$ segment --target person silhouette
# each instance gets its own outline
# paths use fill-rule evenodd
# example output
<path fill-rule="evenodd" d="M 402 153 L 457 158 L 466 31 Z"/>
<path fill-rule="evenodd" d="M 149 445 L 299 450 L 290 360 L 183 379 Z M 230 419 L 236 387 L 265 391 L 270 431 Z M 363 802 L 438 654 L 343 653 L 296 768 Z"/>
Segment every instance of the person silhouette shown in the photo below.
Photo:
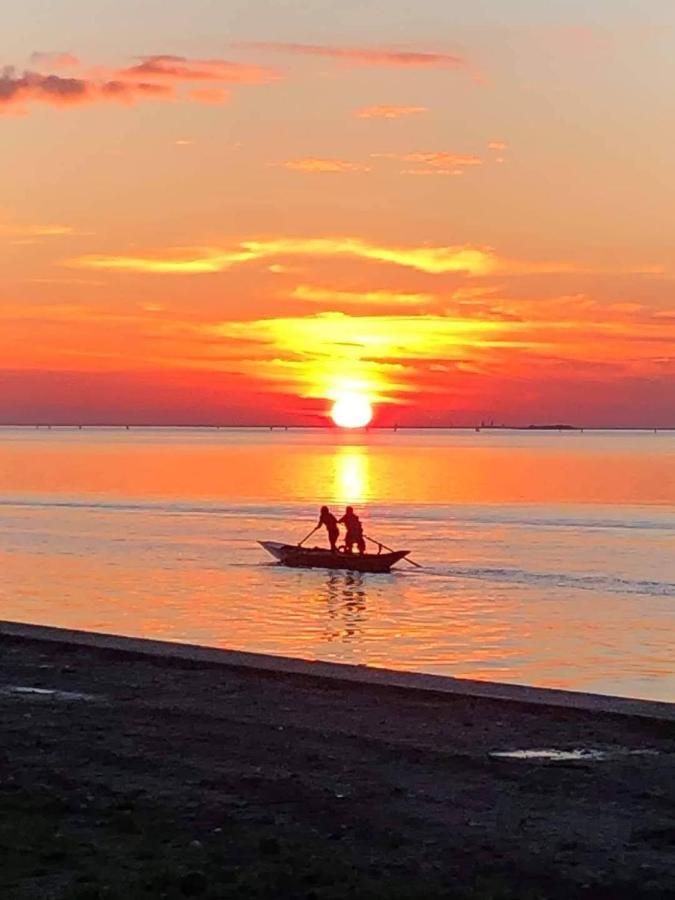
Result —
<path fill-rule="evenodd" d="M 340 523 L 344 524 L 346 529 L 345 544 L 345 551 L 352 554 L 355 543 L 360 554 L 364 554 L 366 550 L 361 521 L 354 511 L 352 506 L 348 506 L 343 517 L 338 520 Z"/>
<path fill-rule="evenodd" d="M 337 552 L 337 542 L 339 535 L 339 529 L 336 517 L 332 514 L 327 506 L 322 506 L 320 512 L 320 516 L 317 528 L 320 528 L 322 525 L 326 527 L 330 544 L 331 551 Z"/>

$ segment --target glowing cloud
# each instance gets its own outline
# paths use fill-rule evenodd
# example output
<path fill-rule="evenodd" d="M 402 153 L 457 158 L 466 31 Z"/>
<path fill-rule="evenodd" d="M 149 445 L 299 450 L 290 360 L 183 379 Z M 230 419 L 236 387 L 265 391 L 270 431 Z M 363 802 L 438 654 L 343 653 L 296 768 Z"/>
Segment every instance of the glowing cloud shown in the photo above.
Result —
<path fill-rule="evenodd" d="M 236 361 L 239 370 L 273 382 L 280 382 L 308 397 L 335 399 L 348 393 L 368 396 L 372 401 L 392 400 L 394 394 L 409 391 L 406 376 L 407 362 L 441 358 L 449 362 L 462 360 L 493 347 L 527 347 L 529 342 L 517 338 L 518 324 L 469 320 L 440 316 L 350 316 L 340 313 L 324 313 L 313 316 L 280 318 L 243 322 L 228 322 L 206 327 L 204 332 L 233 345 L 240 344 L 244 355 Z"/>
<path fill-rule="evenodd" d="M 29 239 L 34 238 L 70 235 L 74 233 L 74 229 L 70 226 L 58 224 L 23 224 L 0 221 L 0 236 L 6 236 L 12 238 L 25 238 Z"/>
<path fill-rule="evenodd" d="M 452 272 L 462 272 L 472 275 L 486 275 L 500 268 L 500 262 L 490 249 L 467 246 L 444 246 L 390 247 L 373 244 L 359 238 L 338 237 L 334 238 L 284 238 L 244 241 L 233 248 L 191 248 L 179 249 L 170 254 L 145 257 L 93 255 L 79 257 L 65 263 L 73 268 L 104 269 L 153 273 L 203 273 L 223 271 L 241 263 L 272 257 L 302 256 L 307 257 L 334 257 L 347 256 L 394 264 L 433 274 Z"/>
<path fill-rule="evenodd" d="M 208 81 L 226 84 L 266 84 L 280 77 L 276 71 L 262 66 L 246 64 L 220 59 L 200 59 L 192 60 L 184 57 L 164 54 L 142 57 L 138 64 L 118 70 L 116 76 L 123 79 L 178 82 L 185 83 L 201 81 Z"/>
<path fill-rule="evenodd" d="M 570 262 L 513 260 L 499 257 L 491 248 L 466 245 L 430 246 L 388 246 L 372 243 L 360 238 L 342 236 L 317 238 L 275 238 L 243 241 L 231 247 L 178 248 L 148 256 L 87 255 L 68 260 L 65 265 L 77 268 L 139 272 L 154 274 L 193 274 L 221 272 L 240 264 L 262 259 L 292 257 L 327 258 L 352 257 L 410 268 L 430 274 L 459 273 L 475 277 L 494 275 L 521 275 L 530 274 L 628 272 L 636 274 L 663 274 L 663 267 L 648 266 L 606 269 L 581 266 Z"/>
<path fill-rule="evenodd" d="M 428 107 L 420 106 L 415 106 L 378 105 L 363 108 L 356 113 L 357 117 L 363 119 L 397 119 L 421 114 L 429 111 Z"/>
<path fill-rule="evenodd" d="M 309 285 L 299 285 L 292 291 L 292 296 L 298 299 L 315 303 L 322 303 L 342 305 L 407 306 L 421 306 L 431 303 L 436 299 L 434 295 L 423 293 L 410 293 L 391 291 L 348 291 L 317 287 Z"/>
<path fill-rule="evenodd" d="M 480 157 L 473 155 L 459 154 L 443 151 L 429 151 L 423 152 L 417 151 L 403 154 L 388 153 L 378 154 L 371 154 L 375 157 L 395 160 L 406 163 L 412 163 L 423 168 L 406 169 L 402 174 L 422 174 L 434 172 L 445 174 L 460 174 L 464 169 L 483 165 L 483 161 Z"/>
<path fill-rule="evenodd" d="M 284 162 L 280 165 L 292 171 L 314 174 L 329 173 L 333 174 L 350 173 L 365 173 L 371 171 L 371 167 L 364 165 L 339 159 L 315 158 L 303 158 Z"/>
<path fill-rule="evenodd" d="M 347 47 L 277 42 L 254 42 L 239 45 L 252 49 L 277 51 L 295 54 L 333 58 L 357 65 L 414 68 L 462 68 L 467 64 L 462 57 L 453 54 L 399 50 L 393 48 Z"/>

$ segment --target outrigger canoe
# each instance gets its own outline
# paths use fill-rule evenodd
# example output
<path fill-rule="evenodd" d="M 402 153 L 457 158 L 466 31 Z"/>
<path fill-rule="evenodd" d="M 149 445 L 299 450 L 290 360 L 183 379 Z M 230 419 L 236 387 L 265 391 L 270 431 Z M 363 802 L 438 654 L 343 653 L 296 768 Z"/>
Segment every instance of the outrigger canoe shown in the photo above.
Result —
<path fill-rule="evenodd" d="M 284 544 L 272 541 L 259 541 L 260 545 L 272 556 L 285 566 L 304 568 L 316 568 L 343 569 L 360 572 L 383 573 L 389 572 L 392 566 L 408 555 L 410 551 L 406 550 L 376 554 L 368 553 L 360 554 L 356 553 L 334 552 L 330 550 L 316 547 L 308 548 Z"/>

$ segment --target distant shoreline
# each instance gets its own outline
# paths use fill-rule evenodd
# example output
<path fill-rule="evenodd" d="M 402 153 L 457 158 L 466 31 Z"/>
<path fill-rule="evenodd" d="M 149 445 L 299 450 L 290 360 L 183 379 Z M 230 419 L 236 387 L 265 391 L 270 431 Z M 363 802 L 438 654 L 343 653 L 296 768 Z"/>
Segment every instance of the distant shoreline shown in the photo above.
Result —
<path fill-rule="evenodd" d="M 89 430 L 154 430 L 158 431 L 179 430 L 240 431 L 322 431 L 361 434 L 371 432 L 427 431 L 482 432 L 562 432 L 643 432 L 647 433 L 662 432 L 675 432 L 675 425 L 649 426 L 628 425 L 616 426 L 581 426 L 565 424 L 491 425 L 373 425 L 363 428 L 343 429 L 329 423 L 324 425 L 243 424 L 223 424 L 205 423 L 183 424 L 131 423 L 46 423 L 0 423 L 0 429 L 31 430 L 66 430 L 70 431 Z"/>

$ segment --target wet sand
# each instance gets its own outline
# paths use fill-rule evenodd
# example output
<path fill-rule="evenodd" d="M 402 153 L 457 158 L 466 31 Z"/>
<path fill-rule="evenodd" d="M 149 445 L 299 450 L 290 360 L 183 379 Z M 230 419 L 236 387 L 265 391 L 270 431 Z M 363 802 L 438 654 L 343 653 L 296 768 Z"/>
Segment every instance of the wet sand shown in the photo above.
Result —
<path fill-rule="evenodd" d="M 0 855 L 0 895 L 4 898 L 230 897 L 289 898 L 526 898 L 671 898 L 675 893 L 675 724 L 671 721 L 473 697 L 352 684 L 180 660 L 143 657 L 125 652 L 0 636 Z M 528 762 L 492 758 L 490 752 L 530 748 L 597 749 L 609 752 L 603 761 Z M 16 691 L 20 687 L 60 693 Z"/>

